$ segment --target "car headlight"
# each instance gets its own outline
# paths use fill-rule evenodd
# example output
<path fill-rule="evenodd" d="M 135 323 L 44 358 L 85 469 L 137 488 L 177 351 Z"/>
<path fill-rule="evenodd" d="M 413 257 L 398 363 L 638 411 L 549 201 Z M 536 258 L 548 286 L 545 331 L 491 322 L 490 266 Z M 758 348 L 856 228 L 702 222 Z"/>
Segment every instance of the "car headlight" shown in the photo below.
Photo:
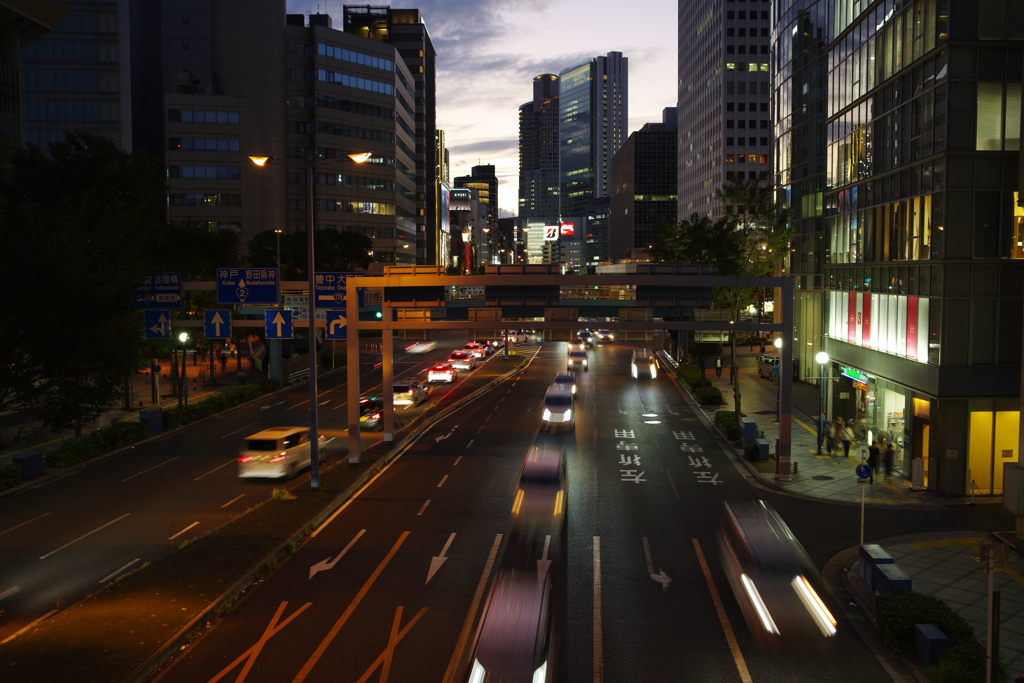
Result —
<path fill-rule="evenodd" d="M 543 683 L 546 679 L 547 660 L 534 672 L 532 679 L 533 683 Z"/>
<path fill-rule="evenodd" d="M 809 582 L 802 574 L 794 578 L 791 583 L 799 598 L 824 636 L 829 637 L 836 634 L 836 621 Z"/>
<path fill-rule="evenodd" d="M 572 417 L 572 413 L 571 409 L 567 409 L 565 413 L 565 420 L 566 422 L 571 421 Z"/>
<path fill-rule="evenodd" d="M 543 422 L 544 421 L 550 421 L 551 417 L 551 413 L 549 409 L 544 409 L 542 417 Z"/>
<path fill-rule="evenodd" d="M 468 681 L 468 683 L 483 683 L 486 676 L 486 671 L 482 664 L 475 658 Z"/>
<path fill-rule="evenodd" d="M 746 574 L 742 574 L 740 578 L 744 589 L 759 618 L 764 629 L 769 632 L 775 635 L 779 635 L 779 631 L 756 587 L 752 580 Z"/>
<path fill-rule="evenodd" d="M 585 358 L 582 362 L 584 366 L 587 366 L 588 364 L 588 362 Z"/>

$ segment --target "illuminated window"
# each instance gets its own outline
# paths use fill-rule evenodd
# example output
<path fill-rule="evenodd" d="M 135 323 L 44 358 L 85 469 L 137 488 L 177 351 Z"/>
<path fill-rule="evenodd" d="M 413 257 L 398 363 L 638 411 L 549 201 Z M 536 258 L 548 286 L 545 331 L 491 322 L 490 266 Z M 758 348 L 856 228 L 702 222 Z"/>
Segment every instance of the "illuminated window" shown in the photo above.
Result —
<path fill-rule="evenodd" d="M 745 163 L 746 161 L 746 155 L 742 154 L 741 154 L 739 155 L 738 156 L 738 163 Z"/>
<path fill-rule="evenodd" d="M 768 158 L 767 154 L 760 154 L 759 159 L 760 163 L 768 163 Z"/>
<path fill-rule="evenodd" d="M 726 70 L 734 70 L 736 69 L 736 65 L 735 63 L 729 62 L 730 63 L 726 63 Z"/>
<path fill-rule="evenodd" d="M 729 163 L 733 163 L 735 162 L 735 158 L 733 154 L 727 154 L 726 157 L 726 162 Z"/>
<path fill-rule="evenodd" d="M 753 62 L 750 62 L 748 66 L 748 71 L 751 72 L 756 72 L 758 69 L 758 64 Z"/>
<path fill-rule="evenodd" d="M 759 68 L 760 71 L 764 72 L 768 72 L 769 70 L 769 63 L 760 63 Z M 751 71 L 755 70 L 752 67 Z"/>

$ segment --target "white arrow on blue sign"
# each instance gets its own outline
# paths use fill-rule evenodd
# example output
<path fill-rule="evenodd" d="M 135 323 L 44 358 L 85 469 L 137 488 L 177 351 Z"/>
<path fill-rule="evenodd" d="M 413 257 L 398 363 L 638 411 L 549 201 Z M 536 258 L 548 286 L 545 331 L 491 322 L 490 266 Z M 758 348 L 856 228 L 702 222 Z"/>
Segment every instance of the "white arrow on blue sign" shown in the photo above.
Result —
<path fill-rule="evenodd" d="M 232 336 L 231 315 L 230 310 L 221 310 L 213 309 L 211 310 L 204 310 L 204 336 L 208 339 L 227 339 Z"/>
<path fill-rule="evenodd" d="M 325 322 L 326 330 L 326 339 L 331 340 L 347 340 L 347 320 L 345 316 L 346 311 L 334 310 L 325 310 L 326 318 Z"/>
<path fill-rule="evenodd" d="M 273 309 L 265 311 L 265 330 L 267 339 L 293 339 L 293 312 L 285 309 Z"/>
<path fill-rule="evenodd" d="M 171 333 L 170 312 L 165 310 L 143 310 L 145 333 L 145 339 L 171 339 Z"/>

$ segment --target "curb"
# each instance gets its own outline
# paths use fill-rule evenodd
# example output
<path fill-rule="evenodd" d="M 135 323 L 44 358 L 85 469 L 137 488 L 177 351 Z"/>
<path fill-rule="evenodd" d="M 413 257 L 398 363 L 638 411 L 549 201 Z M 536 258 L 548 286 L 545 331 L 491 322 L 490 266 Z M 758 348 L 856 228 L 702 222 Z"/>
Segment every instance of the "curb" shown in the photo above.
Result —
<path fill-rule="evenodd" d="M 202 629 L 202 624 L 223 608 L 228 607 L 256 581 L 261 578 L 263 569 L 269 562 L 278 562 L 292 553 L 286 551 L 291 543 L 299 543 L 380 472 L 399 456 L 432 426 L 449 415 L 452 411 L 479 397 L 494 387 L 526 369 L 532 361 L 531 357 L 516 368 L 486 384 L 418 426 L 409 434 L 373 463 L 350 485 L 296 532 L 251 567 L 245 574 L 190 621 L 123 679 L 124 683 L 140 683 L 145 680 L 171 657 L 173 653 L 185 646 Z M 338 462 L 335 467 L 345 464 Z"/>

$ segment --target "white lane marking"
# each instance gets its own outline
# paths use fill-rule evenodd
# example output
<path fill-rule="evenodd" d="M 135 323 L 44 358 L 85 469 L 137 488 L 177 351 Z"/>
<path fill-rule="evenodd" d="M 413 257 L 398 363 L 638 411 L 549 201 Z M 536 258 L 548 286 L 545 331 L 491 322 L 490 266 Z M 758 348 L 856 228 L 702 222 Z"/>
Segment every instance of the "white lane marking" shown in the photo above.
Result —
<path fill-rule="evenodd" d="M 642 537 L 643 545 L 648 573 L 651 579 L 662 585 L 663 593 L 667 592 L 667 589 L 671 582 L 671 578 L 665 574 L 661 567 L 658 567 L 658 573 L 655 573 L 652 557 L 647 537 Z"/>
<path fill-rule="evenodd" d="M 506 394 L 511 392 L 511 389 L 508 389 L 506 392 Z"/>
<path fill-rule="evenodd" d="M 483 426 L 479 426 L 481 427 L 479 428 L 477 433 L 483 432 L 482 431 L 484 427 Z"/>
<path fill-rule="evenodd" d="M 440 568 L 447 560 L 446 554 L 457 533 L 452 532 L 439 555 L 431 558 L 430 566 L 425 584 L 426 585 Z"/>
<path fill-rule="evenodd" d="M 467 447 L 467 449 L 471 447 L 474 441 L 474 440 L 471 439 L 467 444 L 466 449 Z"/>
<path fill-rule="evenodd" d="M 103 584 L 112 578 L 118 575 L 129 567 L 141 560 L 137 557 L 136 559 L 128 563 L 110 574 L 102 579 L 97 583 Z"/>
<path fill-rule="evenodd" d="M 316 573 L 332 569 L 337 563 L 359 539 L 367 530 L 362 528 L 346 546 L 334 559 L 328 558 L 310 567 L 309 574 L 310 581 Z"/>
<path fill-rule="evenodd" d="M 199 524 L 199 522 L 196 522 L 183 529 L 174 535 L 168 538 L 168 540 L 173 540 Z"/>
<path fill-rule="evenodd" d="M 681 498 L 680 497 L 677 489 L 671 474 L 671 472 L 666 472 L 672 489 L 677 500 Z"/>
<path fill-rule="evenodd" d="M 276 403 L 266 405 L 261 407 L 260 410 L 264 411 L 282 404 L 286 402 L 283 400 Z"/>
<path fill-rule="evenodd" d="M 431 501 L 430 499 L 429 499 L 425 501 L 425 502 L 418 512 L 417 511 L 417 516 L 421 516 Z"/>
<path fill-rule="evenodd" d="M 454 683 L 455 672 L 461 661 L 477 611 L 492 570 L 503 536 L 500 532 L 495 538 L 477 587 L 446 672 L 443 679 L 443 683 Z"/>
<path fill-rule="evenodd" d="M 197 481 L 220 469 L 229 465 L 237 461 L 233 458 L 225 463 L 221 465 L 214 468 L 214 469 L 207 472 L 194 479 L 194 481 Z"/>
<path fill-rule="evenodd" d="M 20 586 L 14 586 L 0 593 L 0 600 L 2 600 L 12 596 L 20 591 Z"/>
<path fill-rule="evenodd" d="M 19 636 L 45 620 L 57 612 L 58 610 L 54 609 L 44 615 L 10 636 L 6 639 L 0 642 L 0 644 L 5 644 Z"/>
<path fill-rule="evenodd" d="M 179 458 L 181 456 L 175 456 L 171 458 L 150 468 L 147 469 L 130 476 L 122 480 L 123 483 L 133 478 L 141 475 L 159 467 Z"/>
<path fill-rule="evenodd" d="M 245 496 L 247 494 L 242 494 L 221 506 L 222 509 L 225 508 Z"/>
<path fill-rule="evenodd" d="M 87 533 L 40 557 L 40 560 L 44 559 L 77 542 L 121 520 L 130 515 L 130 513 L 127 513 Z"/>
<path fill-rule="evenodd" d="M 246 430 L 255 425 L 259 423 L 257 421 L 239 429 L 224 435 L 221 437 L 222 439 L 227 437 L 238 433 L 244 430 Z"/>
<path fill-rule="evenodd" d="M 741 652 L 729 619 L 726 613 L 700 544 L 697 538 L 691 538 L 692 542 L 719 618 L 742 682 L 747 683 L 753 683 L 750 675 Z"/>
<path fill-rule="evenodd" d="M 594 567 L 593 574 L 594 592 L 593 615 L 593 659 L 594 683 L 603 683 L 603 635 L 602 612 L 601 575 L 600 542 L 600 536 L 593 536 L 594 546 L 593 553 Z"/>
<path fill-rule="evenodd" d="M 37 520 L 50 514 L 50 512 L 47 512 L 34 518 L 21 523 L 10 528 L 0 532 L 0 536 Z"/>
<path fill-rule="evenodd" d="M 485 420 L 485 421 L 489 421 L 491 419 L 492 415 L 488 415 L 486 419 Z"/>
<path fill-rule="evenodd" d="M 444 475 L 444 476 L 441 480 L 437 486 L 437 488 L 440 488 L 444 484 L 448 477 L 448 475 Z"/>
<path fill-rule="evenodd" d="M 461 456 L 458 456 L 453 464 L 453 466 L 457 466 L 463 456 L 459 455 Z"/>
<path fill-rule="evenodd" d="M 552 561 L 548 559 L 551 537 L 552 536 L 546 534 L 541 559 L 537 560 L 538 582 L 542 582 L 549 570 Z"/>

